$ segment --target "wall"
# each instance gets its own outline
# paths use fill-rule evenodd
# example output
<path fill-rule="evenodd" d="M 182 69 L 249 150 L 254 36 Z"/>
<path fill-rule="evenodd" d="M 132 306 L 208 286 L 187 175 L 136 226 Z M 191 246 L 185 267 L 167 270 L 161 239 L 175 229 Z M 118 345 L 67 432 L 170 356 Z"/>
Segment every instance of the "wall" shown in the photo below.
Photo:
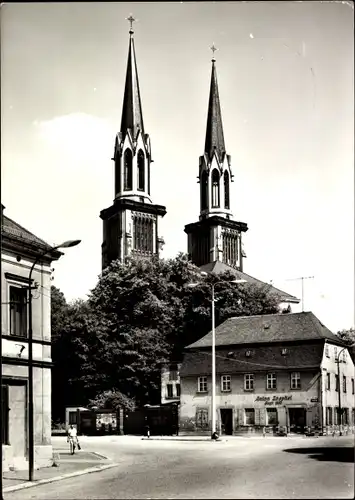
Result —
<path fill-rule="evenodd" d="M 290 390 L 290 373 L 285 371 L 276 371 L 277 377 L 277 389 L 266 390 L 266 373 L 254 373 L 254 391 L 244 391 L 244 374 L 238 373 L 231 375 L 231 391 L 227 393 L 221 393 L 221 374 L 217 374 L 216 402 L 217 414 L 217 430 L 220 425 L 220 408 L 229 408 L 233 410 L 233 433 L 247 429 L 244 420 L 244 408 L 255 408 L 255 428 L 267 425 L 266 408 L 271 407 L 277 407 L 278 413 L 279 425 L 289 426 L 287 409 L 297 407 L 306 409 L 306 425 L 313 425 L 321 418 L 320 403 L 320 382 L 317 378 L 317 370 L 305 372 L 301 372 L 301 389 Z M 211 426 L 210 406 L 211 388 L 211 377 L 207 377 L 207 393 L 201 394 L 197 393 L 197 377 L 182 377 L 181 384 L 180 427 L 180 432 L 198 432 L 203 430 L 198 427 L 196 420 L 197 410 L 204 409 L 208 411 L 208 427 L 204 430 L 209 433 Z"/>
<path fill-rule="evenodd" d="M 27 444 L 27 392 L 28 368 L 27 364 L 28 356 L 28 337 L 10 337 L 10 330 L 10 285 L 27 286 L 24 282 L 6 279 L 5 273 L 9 273 L 28 279 L 32 263 L 28 260 L 22 259 L 18 262 L 15 255 L 2 251 L 1 283 L 2 291 L 2 362 L 2 371 L 3 377 L 7 377 L 7 383 L 9 387 L 9 424 L 10 444 L 4 448 L 4 469 L 11 467 L 19 469 L 24 469 L 28 467 L 26 460 L 28 455 Z M 35 466 L 39 467 L 51 465 L 52 454 L 51 437 L 51 371 L 50 366 L 51 358 L 50 335 L 50 265 L 37 265 L 32 275 L 34 282 L 39 283 L 39 288 L 32 291 L 33 298 L 32 302 L 33 318 L 32 322 L 33 330 L 33 339 L 37 341 L 33 346 L 33 359 L 39 366 L 34 367 L 34 408 L 35 416 L 34 420 L 35 432 Z"/>

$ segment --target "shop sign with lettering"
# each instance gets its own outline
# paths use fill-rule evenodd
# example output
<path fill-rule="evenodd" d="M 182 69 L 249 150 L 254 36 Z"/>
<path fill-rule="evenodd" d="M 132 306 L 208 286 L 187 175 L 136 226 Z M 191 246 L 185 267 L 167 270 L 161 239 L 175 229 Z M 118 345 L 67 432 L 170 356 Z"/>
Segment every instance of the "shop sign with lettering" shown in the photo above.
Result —
<path fill-rule="evenodd" d="M 282 405 L 284 401 L 291 401 L 292 399 L 292 395 L 282 396 L 278 396 L 274 395 L 276 396 L 258 396 L 255 398 L 255 402 L 264 402 L 265 406 L 274 405 Z"/>

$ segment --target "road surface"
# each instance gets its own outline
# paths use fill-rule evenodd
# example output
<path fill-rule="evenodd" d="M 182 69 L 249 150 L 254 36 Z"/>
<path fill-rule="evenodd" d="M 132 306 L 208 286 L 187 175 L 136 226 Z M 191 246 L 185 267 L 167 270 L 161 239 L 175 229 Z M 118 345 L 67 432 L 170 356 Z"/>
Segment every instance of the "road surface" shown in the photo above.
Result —
<path fill-rule="evenodd" d="M 115 436 L 98 438 L 81 438 L 83 449 L 104 453 L 117 462 L 118 466 L 104 471 L 10 493 L 4 495 L 5 500 L 26 499 L 94 499 L 177 498 L 216 499 L 233 498 L 285 498 L 330 499 L 354 497 L 354 436 L 309 438 L 300 437 L 234 438 L 220 442 L 201 441 L 143 440 L 137 438 Z"/>

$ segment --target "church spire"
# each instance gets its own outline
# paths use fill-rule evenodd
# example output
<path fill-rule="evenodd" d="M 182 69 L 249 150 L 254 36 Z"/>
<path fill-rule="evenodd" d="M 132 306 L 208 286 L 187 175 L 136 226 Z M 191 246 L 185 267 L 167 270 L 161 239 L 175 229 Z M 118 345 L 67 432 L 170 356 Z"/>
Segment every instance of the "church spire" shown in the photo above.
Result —
<path fill-rule="evenodd" d="M 211 48 L 213 55 L 209 102 L 207 124 L 205 146 L 205 152 L 211 160 L 211 158 L 215 150 L 220 161 L 222 161 L 225 153 L 225 146 L 221 113 L 216 70 L 214 52 L 217 50 L 214 43 Z"/>
<path fill-rule="evenodd" d="M 140 96 L 139 84 L 133 36 L 133 23 L 135 20 L 132 15 L 127 19 L 130 23 L 129 36 L 130 34 L 128 57 L 123 105 L 121 125 L 121 129 L 122 137 L 124 137 L 130 128 L 133 140 L 136 140 L 139 130 L 143 136 L 144 134 L 144 130 L 142 108 Z"/>

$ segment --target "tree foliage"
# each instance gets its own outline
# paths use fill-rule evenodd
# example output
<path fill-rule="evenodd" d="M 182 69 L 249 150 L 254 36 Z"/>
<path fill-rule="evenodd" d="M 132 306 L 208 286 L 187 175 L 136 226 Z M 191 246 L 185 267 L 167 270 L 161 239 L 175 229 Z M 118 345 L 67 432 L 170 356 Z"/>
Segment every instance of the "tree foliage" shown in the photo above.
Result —
<path fill-rule="evenodd" d="M 343 342 L 347 344 L 347 345 L 351 345 L 355 344 L 355 329 L 353 328 L 349 328 L 351 329 L 344 329 L 340 331 L 337 332 L 337 334 Z"/>
<path fill-rule="evenodd" d="M 53 359 L 57 368 L 54 376 L 57 390 L 62 383 L 62 391 L 66 398 L 66 404 L 91 404 L 100 407 L 117 404 L 127 408 L 131 405 L 155 404 L 160 402 L 160 376 L 162 364 L 172 359 L 180 361 L 184 347 L 205 335 L 211 328 L 211 284 L 215 285 L 215 298 L 216 326 L 230 317 L 263 314 L 279 313 L 277 298 L 270 294 L 270 285 L 257 286 L 246 283 L 230 283 L 236 277 L 228 272 L 224 275 L 202 277 L 197 267 L 189 262 L 186 255 L 180 254 L 174 259 L 131 259 L 125 264 L 116 261 L 103 271 L 96 286 L 91 292 L 87 301 L 77 301 L 68 305 L 58 290 L 53 287 L 52 321 L 55 326 L 53 349 Z M 191 282 L 197 285 L 190 287 Z"/>

